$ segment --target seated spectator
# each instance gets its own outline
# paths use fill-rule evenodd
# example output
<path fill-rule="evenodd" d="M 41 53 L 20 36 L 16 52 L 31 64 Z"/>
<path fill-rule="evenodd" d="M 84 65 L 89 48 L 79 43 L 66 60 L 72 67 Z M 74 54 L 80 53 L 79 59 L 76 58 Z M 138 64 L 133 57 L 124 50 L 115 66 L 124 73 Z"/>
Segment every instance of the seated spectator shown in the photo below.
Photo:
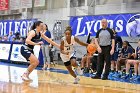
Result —
<path fill-rule="evenodd" d="M 128 41 L 124 41 L 127 42 L 129 47 L 131 48 L 133 53 L 135 53 L 135 50 Z M 131 55 L 131 57 L 132 57 L 132 56 Z"/>
<path fill-rule="evenodd" d="M 82 57 L 81 64 L 81 70 L 83 71 L 85 66 L 85 71 L 83 72 L 87 73 L 89 72 L 90 68 L 91 59 L 93 58 L 93 55 L 89 55 L 89 53 L 88 53 Z M 90 43 L 93 44 L 95 44 L 95 40 L 96 39 L 92 38 Z"/>
<path fill-rule="evenodd" d="M 138 61 L 139 59 L 138 64 L 139 64 L 138 67 L 138 75 L 136 79 L 138 81 L 140 81 L 140 55 L 138 55 Z"/>
<path fill-rule="evenodd" d="M 23 43 L 25 42 L 25 37 L 20 37 L 20 40 L 19 41 Z"/>
<path fill-rule="evenodd" d="M 5 36 L 4 36 L 2 41 L 8 41 L 8 38 L 6 34 Z"/>
<path fill-rule="evenodd" d="M 15 42 L 20 42 L 20 34 L 21 33 L 17 32 L 15 34 Z"/>
<path fill-rule="evenodd" d="M 0 41 L 2 41 L 2 37 L 0 35 Z"/>
<path fill-rule="evenodd" d="M 12 42 L 15 42 L 16 38 L 14 38 L 16 37 L 12 38 Z"/>
<path fill-rule="evenodd" d="M 121 72 L 121 67 L 122 65 L 126 65 L 127 60 L 131 58 L 132 52 L 133 52 L 131 47 L 127 45 L 129 44 L 127 43 L 129 42 L 125 41 L 123 43 L 123 48 L 122 48 L 120 57 L 118 58 L 116 68 L 115 77 L 119 78 L 120 77 L 122 73 Z"/>
<path fill-rule="evenodd" d="M 91 67 L 91 68 L 93 71 L 94 74 L 97 70 L 97 62 L 98 52 L 97 50 L 91 59 L 91 64 L 92 62 Z"/>
<path fill-rule="evenodd" d="M 138 42 L 138 45 L 136 49 L 135 48 L 135 53 L 134 53 L 131 55 L 135 58 L 133 59 L 128 59 L 126 65 L 126 74 L 125 79 L 128 79 L 129 78 L 129 74 L 130 66 L 133 65 L 134 65 L 134 77 L 133 75 L 132 79 L 136 79 L 137 78 L 138 70 L 138 66 L 140 62 L 140 39 Z"/>

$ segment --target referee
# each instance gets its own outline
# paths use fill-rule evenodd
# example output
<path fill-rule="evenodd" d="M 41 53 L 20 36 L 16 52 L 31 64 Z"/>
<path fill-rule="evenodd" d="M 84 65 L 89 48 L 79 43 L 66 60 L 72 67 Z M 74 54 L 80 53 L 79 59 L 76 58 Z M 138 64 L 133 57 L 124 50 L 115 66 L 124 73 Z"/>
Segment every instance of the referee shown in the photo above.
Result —
<path fill-rule="evenodd" d="M 105 66 L 105 71 L 102 77 L 102 80 L 107 80 L 108 78 L 109 73 L 111 64 L 111 56 L 114 52 L 114 46 L 115 44 L 114 35 L 113 31 L 109 28 L 107 27 L 107 23 L 108 24 L 106 19 L 102 19 L 101 22 L 102 27 L 101 29 L 97 31 L 95 40 L 95 44 L 96 44 L 98 48 L 97 47 L 98 53 L 98 57 L 97 68 L 97 72 L 95 76 L 90 78 L 97 79 L 101 79 L 101 75 L 103 71 L 104 65 L 104 63 L 106 63 Z"/>

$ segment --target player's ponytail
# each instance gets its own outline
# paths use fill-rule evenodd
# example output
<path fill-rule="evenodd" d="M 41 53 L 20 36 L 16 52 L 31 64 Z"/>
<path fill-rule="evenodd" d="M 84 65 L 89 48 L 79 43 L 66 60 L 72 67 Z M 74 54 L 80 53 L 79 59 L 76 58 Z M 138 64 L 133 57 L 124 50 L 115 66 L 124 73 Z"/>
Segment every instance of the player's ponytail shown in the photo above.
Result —
<path fill-rule="evenodd" d="M 41 24 L 39 23 L 44 23 L 41 21 L 37 21 L 35 22 L 34 22 L 31 28 L 31 30 L 37 29 L 35 28 Z"/>

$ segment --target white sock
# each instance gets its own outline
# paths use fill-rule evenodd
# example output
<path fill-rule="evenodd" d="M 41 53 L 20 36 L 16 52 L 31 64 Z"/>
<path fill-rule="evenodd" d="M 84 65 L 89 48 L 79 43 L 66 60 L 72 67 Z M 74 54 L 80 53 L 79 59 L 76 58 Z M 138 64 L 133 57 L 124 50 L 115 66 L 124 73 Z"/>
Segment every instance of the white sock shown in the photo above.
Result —
<path fill-rule="evenodd" d="M 75 79 L 79 77 L 77 75 Z"/>
<path fill-rule="evenodd" d="M 25 74 L 29 75 L 29 73 L 28 68 L 25 72 Z"/>

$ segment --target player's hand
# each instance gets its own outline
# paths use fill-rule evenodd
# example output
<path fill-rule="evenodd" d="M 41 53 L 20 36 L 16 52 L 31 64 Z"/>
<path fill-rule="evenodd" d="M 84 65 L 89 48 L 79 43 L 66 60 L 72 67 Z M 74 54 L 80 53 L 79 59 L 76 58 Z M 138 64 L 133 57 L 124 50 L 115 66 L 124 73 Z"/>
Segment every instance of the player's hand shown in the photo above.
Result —
<path fill-rule="evenodd" d="M 134 52 L 131 56 L 135 57 L 135 53 Z"/>
<path fill-rule="evenodd" d="M 41 41 L 36 44 L 39 45 L 45 44 Z"/>
<path fill-rule="evenodd" d="M 50 48 L 53 46 L 51 45 L 47 46 Z"/>
<path fill-rule="evenodd" d="M 45 33 L 45 31 L 40 31 L 41 37 L 43 37 Z"/>

